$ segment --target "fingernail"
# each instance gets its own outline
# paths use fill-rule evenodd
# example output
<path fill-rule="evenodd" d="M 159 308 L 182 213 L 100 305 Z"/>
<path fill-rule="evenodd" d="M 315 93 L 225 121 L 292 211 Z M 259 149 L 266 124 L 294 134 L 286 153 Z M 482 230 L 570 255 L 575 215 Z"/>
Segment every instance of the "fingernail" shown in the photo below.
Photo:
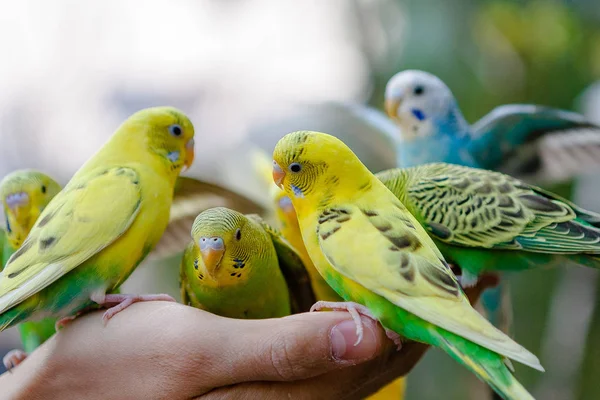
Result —
<path fill-rule="evenodd" d="M 378 348 L 378 336 L 376 333 L 376 327 L 374 321 L 366 318 L 362 318 L 364 330 L 362 340 L 356 347 L 355 344 L 358 338 L 356 332 L 356 326 L 353 320 L 346 320 L 333 327 L 330 334 L 332 350 L 332 355 L 334 359 L 342 361 L 353 361 L 366 360 L 374 357 Z"/>

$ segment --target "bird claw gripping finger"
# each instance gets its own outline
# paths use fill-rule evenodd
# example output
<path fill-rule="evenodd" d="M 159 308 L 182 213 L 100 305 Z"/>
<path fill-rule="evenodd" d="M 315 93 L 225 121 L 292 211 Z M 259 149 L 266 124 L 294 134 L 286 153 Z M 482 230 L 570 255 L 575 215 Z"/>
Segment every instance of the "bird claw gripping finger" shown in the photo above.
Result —
<path fill-rule="evenodd" d="M 103 314 L 103 322 L 105 324 L 114 316 L 136 302 L 153 301 L 166 301 L 175 302 L 176 300 L 172 297 L 166 294 L 139 295 L 117 294 L 106 294 L 99 304 L 106 307 L 111 307 Z"/>
<path fill-rule="evenodd" d="M 64 317 L 58 320 L 57 321 L 55 324 L 55 329 L 58 333 L 58 330 L 63 328 L 65 327 L 71 322 L 79 316 L 80 314 L 78 313 L 77 315 Z"/>
<path fill-rule="evenodd" d="M 389 339 L 393 341 L 396 346 L 397 351 L 400 351 L 402 348 L 402 340 L 400 335 L 394 331 L 389 329 L 385 328 L 386 335 Z"/>
<path fill-rule="evenodd" d="M 22 350 L 16 349 L 7 353 L 3 358 L 3 363 L 7 371 L 9 372 L 27 358 L 28 354 Z"/>
<path fill-rule="evenodd" d="M 327 308 L 336 311 L 347 311 L 351 316 L 356 326 L 356 330 L 357 340 L 353 346 L 357 346 L 362 341 L 364 330 L 363 324 L 360 315 L 362 315 L 371 319 L 377 323 L 377 320 L 367 307 L 353 302 L 335 302 L 319 301 L 311 307 L 311 312 L 318 311 Z"/>

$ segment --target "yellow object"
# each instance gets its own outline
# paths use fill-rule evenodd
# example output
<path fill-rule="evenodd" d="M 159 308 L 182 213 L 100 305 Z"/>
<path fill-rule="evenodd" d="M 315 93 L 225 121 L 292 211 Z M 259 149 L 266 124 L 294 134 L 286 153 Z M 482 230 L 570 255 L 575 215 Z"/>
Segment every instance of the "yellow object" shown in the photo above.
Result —
<path fill-rule="evenodd" d="M 313 289 L 318 300 L 337 302 L 343 300 L 327 283 L 315 267 L 307 251 L 303 241 L 295 209 L 290 198 L 286 193 L 274 184 L 272 176 L 272 162 L 268 156 L 264 153 L 256 150 L 253 155 L 254 166 L 269 188 L 269 194 L 278 224 L 282 234 L 298 252 L 310 276 Z M 368 397 L 368 400 L 403 400 L 405 395 L 406 378 L 401 377 L 382 388 L 374 394 Z"/>
<path fill-rule="evenodd" d="M 347 146 L 333 136 L 314 132 L 296 132 L 286 136 L 277 143 L 274 153 L 273 176 L 275 181 L 291 198 L 298 217 L 304 243 L 311 258 L 322 276 L 345 300 L 359 303 L 386 328 L 406 338 L 438 346 L 508 399 L 531 399 L 530 395 L 510 372 L 505 360 L 509 358 L 543 371 L 536 357 L 492 325 L 473 309 L 443 257 L 428 234 L 400 201 L 367 169 Z"/>
<path fill-rule="evenodd" d="M 0 331 L 16 323 L 41 314 L 56 317 L 69 316 L 103 298 L 105 293 L 113 291 L 128 277 L 159 240 L 168 222 L 175 181 L 182 169 L 193 161 L 193 125 L 183 113 L 171 107 L 156 107 L 135 113 L 121 125 L 111 138 L 91 159 L 86 162 L 65 187 L 45 208 L 21 248 L 12 255 L 0 277 Z"/>

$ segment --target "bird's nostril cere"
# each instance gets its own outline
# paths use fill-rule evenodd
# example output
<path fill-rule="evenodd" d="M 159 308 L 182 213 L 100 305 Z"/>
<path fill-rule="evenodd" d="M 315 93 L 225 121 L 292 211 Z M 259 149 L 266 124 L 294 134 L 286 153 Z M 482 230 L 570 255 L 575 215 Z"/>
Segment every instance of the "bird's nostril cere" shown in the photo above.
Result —
<path fill-rule="evenodd" d="M 29 197 L 27 193 L 23 192 L 17 192 L 19 193 L 14 193 L 7 195 L 5 199 L 6 203 L 9 208 L 14 208 L 28 203 L 29 201 Z"/>

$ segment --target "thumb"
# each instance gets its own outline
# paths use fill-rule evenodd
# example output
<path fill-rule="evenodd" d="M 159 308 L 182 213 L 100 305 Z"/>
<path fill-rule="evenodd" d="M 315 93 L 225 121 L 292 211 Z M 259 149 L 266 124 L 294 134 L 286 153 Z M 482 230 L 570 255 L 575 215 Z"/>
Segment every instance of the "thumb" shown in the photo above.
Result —
<path fill-rule="evenodd" d="M 219 368 L 231 368 L 212 376 L 225 378 L 226 382 L 218 382 L 218 386 L 250 381 L 289 381 L 310 378 L 337 369 L 371 360 L 381 354 L 387 340 L 382 328 L 373 320 L 362 317 L 364 328 L 362 341 L 355 346 L 357 340 L 356 327 L 349 314 L 342 312 L 320 312 L 299 314 L 283 318 L 263 320 L 226 320 L 221 338 L 228 344 L 226 352 L 220 359 L 229 361 L 219 363 Z"/>

